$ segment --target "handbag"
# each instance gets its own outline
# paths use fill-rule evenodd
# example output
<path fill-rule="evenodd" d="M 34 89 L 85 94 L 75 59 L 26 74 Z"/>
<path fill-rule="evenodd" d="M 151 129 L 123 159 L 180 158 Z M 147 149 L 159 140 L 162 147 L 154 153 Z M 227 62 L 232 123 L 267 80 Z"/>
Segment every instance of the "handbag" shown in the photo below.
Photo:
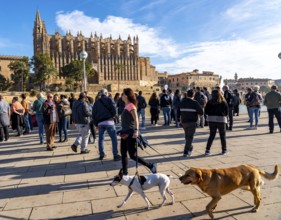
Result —
<path fill-rule="evenodd" d="M 72 114 L 72 111 L 70 107 L 62 107 L 61 111 L 61 115 L 64 116 L 68 116 Z"/>

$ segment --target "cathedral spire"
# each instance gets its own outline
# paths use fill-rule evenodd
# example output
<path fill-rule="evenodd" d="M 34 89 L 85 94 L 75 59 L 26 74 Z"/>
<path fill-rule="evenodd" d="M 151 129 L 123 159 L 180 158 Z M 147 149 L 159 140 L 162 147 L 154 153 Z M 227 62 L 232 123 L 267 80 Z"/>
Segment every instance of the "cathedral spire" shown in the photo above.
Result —
<path fill-rule="evenodd" d="M 37 24 L 41 23 L 41 19 L 40 15 L 39 10 L 37 10 L 36 15 L 36 19 L 35 20 Z"/>

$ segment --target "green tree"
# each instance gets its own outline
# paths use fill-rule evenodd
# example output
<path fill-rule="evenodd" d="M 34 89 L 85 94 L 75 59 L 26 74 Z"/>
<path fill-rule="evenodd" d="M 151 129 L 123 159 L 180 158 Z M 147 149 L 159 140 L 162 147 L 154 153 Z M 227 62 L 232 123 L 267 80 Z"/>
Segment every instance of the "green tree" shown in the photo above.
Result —
<path fill-rule="evenodd" d="M 11 79 L 18 90 L 20 90 L 25 91 L 27 82 L 27 80 L 30 76 L 30 68 L 29 61 L 28 57 L 23 57 L 23 59 L 21 60 L 13 61 L 8 65 L 9 69 L 13 72 L 11 75 Z"/>
<path fill-rule="evenodd" d="M 12 86 L 12 82 L 8 79 L 6 79 L 4 75 L 0 74 L 0 91 L 5 91 Z"/>
<path fill-rule="evenodd" d="M 77 88 L 80 82 L 81 83 L 83 79 L 83 61 L 77 60 L 73 60 L 72 62 L 64 66 L 61 71 L 60 76 L 65 77 L 66 79 L 66 85 L 69 85 L 70 87 L 74 86 L 74 88 Z M 92 70 L 90 63 L 86 62 L 85 63 L 86 72 L 87 76 L 93 76 L 97 73 L 96 72 L 93 68 Z"/>
<path fill-rule="evenodd" d="M 46 81 L 50 79 L 52 76 L 56 76 L 57 74 L 57 73 L 56 69 L 55 69 L 52 61 L 48 54 L 39 54 L 37 55 L 32 57 L 30 64 L 32 65 L 34 73 L 34 76 L 33 81 L 40 86 L 40 90 L 46 86 Z"/>

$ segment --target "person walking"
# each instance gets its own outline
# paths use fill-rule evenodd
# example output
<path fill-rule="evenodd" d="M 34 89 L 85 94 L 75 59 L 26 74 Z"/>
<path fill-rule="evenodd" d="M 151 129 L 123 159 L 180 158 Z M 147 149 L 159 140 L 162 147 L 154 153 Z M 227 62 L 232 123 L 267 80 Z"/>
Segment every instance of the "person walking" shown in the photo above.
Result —
<path fill-rule="evenodd" d="M 136 109 L 137 102 L 136 97 L 132 89 L 128 88 L 127 88 L 125 89 L 124 89 L 122 94 L 122 98 L 125 103 L 125 108 L 122 114 L 121 118 L 122 118 L 121 122 L 122 126 L 121 135 L 121 146 L 122 166 L 124 174 L 125 175 L 129 174 L 128 173 L 128 158 L 127 153 L 129 153 L 130 158 L 135 161 L 149 168 L 152 173 L 157 173 L 157 167 L 155 163 L 151 163 L 146 161 L 142 158 L 138 156 L 137 155 L 136 138 L 138 137 L 139 127 L 139 123 L 137 115 L 137 107 Z"/>
<path fill-rule="evenodd" d="M 114 161 L 118 161 L 121 160 L 121 156 L 118 153 L 118 147 L 117 149 L 118 144 L 115 124 L 114 122 L 114 118 L 116 115 L 116 107 L 114 101 L 110 98 L 108 97 L 108 93 L 107 89 L 102 89 L 100 92 L 101 97 L 94 103 L 92 114 L 92 117 L 95 125 L 98 126 L 99 134 L 98 147 L 99 145 L 99 152 L 100 156 L 99 159 L 102 160 L 108 156 L 104 153 L 104 144 L 105 132 L 106 130 L 111 139 L 112 143 L 112 149 L 114 160 Z"/>
<path fill-rule="evenodd" d="M 12 128 L 13 130 L 17 130 L 18 133 L 17 136 L 22 136 L 23 132 L 23 128 L 25 123 L 24 122 L 24 116 L 23 118 L 24 113 L 24 109 L 20 102 L 18 101 L 18 97 L 13 97 L 12 102 L 11 109 L 12 115 L 11 113 Z"/>
<path fill-rule="evenodd" d="M 164 89 L 163 88 L 162 94 L 160 98 L 160 106 L 163 112 L 164 118 L 164 126 L 167 125 L 169 126 L 171 122 L 171 109 L 172 101 L 170 96 L 168 94 L 167 96 L 167 91 Z"/>
<path fill-rule="evenodd" d="M 234 106 L 233 105 L 233 94 L 230 92 L 229 87 L 230 86 L 227 85 L 223 86 L 224 96 L 224 97 L 228 105 L 228 122 L 230 122 L 226 124 L 226 129 L 230 131 L 232 131 L 233 125 Z"/>
<path fill-rule="evenodd" d="M 116 111 L 117 113 L 115 119 L 115 123 L 116 125 L 120 123 L 120 120 L 118 112 L 118 106 L 117 105 L 120 98 L 121 97 L 119 92 L 117 92 L 114 97 L 113 101 L 114 101 L 116 107 Z"/>
<path fill-rule="evenodd" d="M 142 95 L 142 91 L 139 91 L 139 93 L 137 97 L 137 108 L 138 106 L 137 110 L 138 116 L 139 119 L 141 115 L 142 121 L 141 126 L 141 130 L 145 130 L 146 129 L 145 126 L 145 108 L 147 107 L 147 103 L 145 99 Z"/>
<path fill-rule="evenodd" d="M 252 88 L 248 87 L 250 88 L 245 89 L 247 90 L 247 92 L 244 97 L 244 104 L 246 105 L 248 116 L 249 117 L 248 122 L 250 122 L 250 115 L 249 106 L 247 105 L 248 101 L 248 99 L 249 99 L 252 92 Z"/>
<path fill-rule="evenodd" d="M 206 106 L 207 100 L 208 102 L 211 98 L 211 95 L 208 90 L 207 87 L 203 87 L 203 93 L 207 99 L 205 104 Z M 208 126 L 207 116 L 204 111 L 204 126 Z"/>
<path fill-rule="evenodd" d="M 185 136 L 185 146 L 183 154 L 184 157 L 191 156 L 193 149 L 193 148 L 192 144 L 194 135 L 196 130 L 198 118 L 203 115 L 203 110 L 199 103 L 195 100 L 193 100 L 194 96 L 194 91 L 191 89 L 187 91 L 187 97 L 182 99 L 179 105 L 180 113 L 180 118 L 182 126 L 184 130 Z"/>
<path fill-rule="evenodd" d="M 167 95 L 170 96 L 171 100 L 171 104 L 170 119 L 170 123 L 171 123 L 173 119 L 176 123 L 175 118 L 174 112 L 173 108 L 174 110 L 173 101 L 174 95 L 171 89 L 168 89 L 167 91 Z"/>
<path fill-rule="evenodd" d="M 246 128 L 247 130 L 256 129 L 254 130 L 258 129 L 258 120 L 260 112 L 262 102 L 262 98 L 261 94 L 258 93 L 260 87 L 257 85 L 253 87 L 253 92 L 251 92 L 250 96 L 247 100 L 247 106 L 249 106 L 250 123 L 250 127 Z M 255 124 L 253 127 L 253 120 L 255 114 Z"/>
<path fill-rule="evenodd" d="M 69 115 L 71 115 L 70 103 L 69 102 L 67 99 L 66 95 L 62 95 L 64 94 L 60 95 L 60 100 L 57 105 L 57 109 L 59 117 L 58 127 L 59 133 L 59 142 L 67 142 L 68 140 L 68 134 L 67 129 L 68 119 Z M 64 139 L 62 139 L 62 131 L 64 134 Z"/>
<path fill-rule="evenodd" d="M 180 127 L 179 122 L 179 116 L 178 118 L 179 111 L 179 107 L 181 100 L 180 91 L 177 89 L 175 92 L 174 96 L 173 97 L 173 102 L 172 107 L 173 105 L 174 116 L 176 124 L 176 127 Z"/>
<path fill-rule="evenodd" d="M 91 108 L 90 110 L 89 106 L 85 100 L 86 96 L 87 95 L 83 92 L 79 94 L 79 99 L 75 101 L 74 102 L 72 108 L 72 117 L 73 123 L 74 123 L 79 134 L 75 141 L 74 142 L 71 146 L 72 151 L 77 152 L 77 149 L 80 144 L 81 149 L 80 153 L 83 154 L 87 154 L 91 151 L 87 149 L 89 137 L 90 135 L 90 131 L 89 127 L 90 117 L 92 113 Z"/>
<path fill-rule="evenodd" d="M 211 154 L 210 150 L 214 139 L 216 135 L 217 130 L 219 130 L 219 132 L 222 148 L 222 154 L 224 155 L 228 154 L 226 142 L 226 129 L 227 117 L 229 112 L 228 107 L 228 105 L 223 96 L 221 92 L 217 90 L 213 90 L 212 93 L 212 98 L 209 102 L 208 100 L 205 110 L 205 114 L 206 113 L 208 117 L 207 117 L 209 124 L 210 134 L 208 139 L 206 148 L 205 155 L 209 155 Z"/>
<path fill-rule="evenodd" d="M 281 95 L 278 91 L 277 93 L 277 87 L 278 86 L 274 85 L 272 86 L 271 87 L 271 91 L 268 93 L 266 95 L 264 99 L 264 105 L 266 105 L 268 113 L 269 123 L 269 133 L 273 133 L 274 131 L 274 116 L 276 117 L 280 130 L 281 133 L 281 112 L 280 108 L 281 104 Z"/>
<path fill-rule="evenodd" d="M 5 101 L 4 102 L 3 97 L 4 96 L 0 95 L 0 142 L 7 141 L 8 141 L 9 137 L 9 130 L 8 130 L 10 123 L 10 108 L 9 104 Z"/>
<path fill-rule="evenodd" d="M 77 100 L 76 99 L 74 93 L 70 93 L 70 96 L 68 100 L 69 101 L 71 110 L 72 110 L 73 103 Z M 69 124 L 73 124 L 72 121 L 72 114 L 70 115 Z"/>
<path fill-rule="evenodd" d="M 241 103 L 240 95 L 239 94 L 237 89 L 234 89 L 233 92 L 233 99 L 234 113 L 233 111 L 235 117 L 235 113 L 237 117 L 238 115 L 239 117 L 239 107 Z"/>
<path fill-rule="evenodd" d="M 42 109 L 43 104 L 46 100 L 42 97 L 44 97 L 43 93 L 39 93 L 38 95 L 37 93 L 37 99 L 33 104 L 32 111 L 36 113 L 36 119 L 38 128 L 38 132 L 40 141 L 40 144 L 44 144 L 44 119 Z"/>
<path fill-rule="evenodd" d="M 87 143 L 92 144 L 90 143 L 95 144 L 96 142 L 96 128 L 94 124 L 93 118 L 92 117 L 92 113 L 90 117 L 90 121 L 89 125 L 90 131 L 93 137 L 93 141 L 91 141 L 91 134 L 89 137 L 89 142 Z M 94 99 L 91 97 L 87 97 L 88 100 L 87 103 L 88 104 L 90 109 L 92 110 L 92 109 L 94 105 Z"/>
<path fill-rule="evenodd" d="M 201 90 L 200 87 L 196 87 L 196 91 L 194 96 L 194 100 L 196 100 L 200 105 L 203 110 L 204 110 L 205 106 L 207 102 L 207 98 Z M 205 123 L 204 120 L 204 115 L 201 115 L 198 120 L 197 125 L 199 127 L 204 128 Z"/>
<path fill-rule="evenodd" d="M 47 99 L 43 104 L 42 109 L 44 120 L 45 131 L 47 143 L 47 148 L 46 146 L 47 151 L 53 151 L 54 148 L 57 148 L 54 145 L 55 136 L 57 123 L 58 121 L 58 117 L 57 108 L 53 98 L 54 97 L 52 93 L 48 93 L 47 95 Z"/>
<path fill-rule="evenodd" d="M 24 111 L 24 116 L 23 114 L 25 125 L 25 130 L 23 134 L 29 134 L 31 130 L 31 128 L 29 120 L 29 104 L 27 100 L 26 94 L 22 93 L 24 94 L 21 94 L 22 101 L 21 102 L 22 107 L 23 105 Z"/>
<path fill-rule="evenodd" d="M 153 125 L 158 126 L 157 122 L 159 119 L 159 109 L 160 103 L 158 98 L 156 92 L 153 92 L 149 100 L 150 109 L 151 117 L 151 125 Z"/>
<path fill-rule="evenodd" d="M 117 116 L 119 119 L 119 123 L 121 119 L 122 118 L 120 118 L 123 111 L 125 107 L 125 105 L 124 100 L 123 102 L 121 95 L 117 102 Z"/>

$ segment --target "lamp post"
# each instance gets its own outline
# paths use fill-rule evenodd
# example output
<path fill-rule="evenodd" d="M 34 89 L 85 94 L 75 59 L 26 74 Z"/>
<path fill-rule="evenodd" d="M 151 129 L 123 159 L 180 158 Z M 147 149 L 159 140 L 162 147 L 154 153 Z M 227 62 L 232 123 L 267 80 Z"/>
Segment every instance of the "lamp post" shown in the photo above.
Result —
<path fill-rule="evenodd" d="M 87 84 L 86 71 L 85 62 L 88 56 L 88 53 L 85 51 L 81 51 L 79 55 L 80 57 L 83 61 L 83 67 L 84 81 L 84 91 L 87 91 Z"/>

